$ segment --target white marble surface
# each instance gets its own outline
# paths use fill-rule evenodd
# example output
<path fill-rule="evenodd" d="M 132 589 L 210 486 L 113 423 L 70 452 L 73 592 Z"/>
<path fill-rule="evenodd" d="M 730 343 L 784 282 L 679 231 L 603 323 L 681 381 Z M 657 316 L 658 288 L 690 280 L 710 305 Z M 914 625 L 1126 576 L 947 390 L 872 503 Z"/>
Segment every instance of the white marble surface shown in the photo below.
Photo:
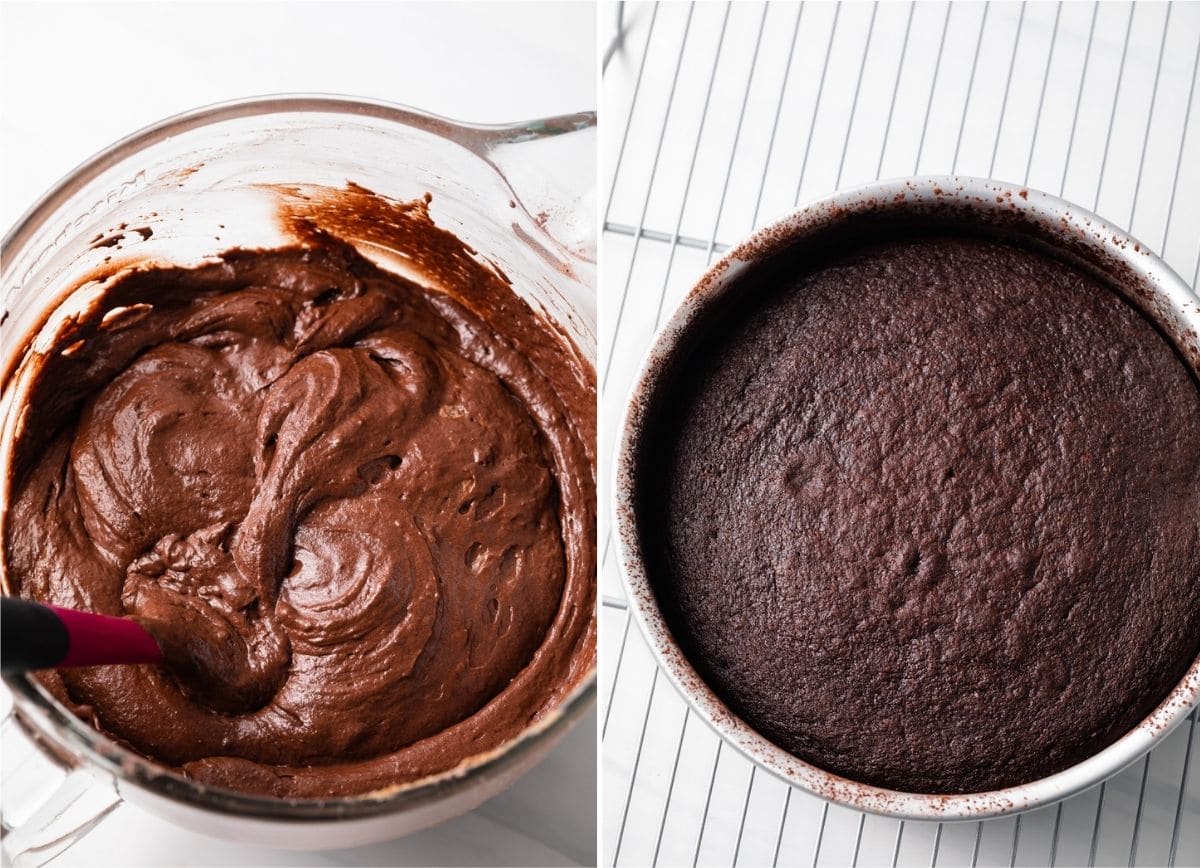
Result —
<path fill-rule="evenodd" d="M 160 118 L 201 105 L 257 94 L 301 91 L 351 94 L 391 100 L 461 120 L 498 123 L 596 107 L 595 10 L 592 4 L 281 2 L 200 3 L 192 2 L 8 2 L 0 3 L 0 220 L 7 230 L 52 183 L 109 143 Z M 190 833 L 156 819 L 135 806 L 122 805 L 78 845 L 53 861 L 52 865 L 282 865 L 587 864 L 595 860 L 595 713 L 591 713 L 547 760 L 508 791 L 471 814 L 408 838 L 368 847 L 308 853 L 251 848 Z M 5 741 L 3 768 L 14 769 L 28 748 Z"/>
<path fill-rule="evenodd" d="M 597 101 L 596 12 L 591 2 L 520 3 L 360 2 L 353 0 L 246 2 L 53 2 L 49 0 L 5 0 L 0 5 L 0 200 L 0 221 L 7 228 L 53 183 L 88 157 L 127 134 L 175 113 L 215 102 L 268 93 L 313 92 L 357 95 L 394 101 L 459 120 L 498 123 L 594 109 Z"/>

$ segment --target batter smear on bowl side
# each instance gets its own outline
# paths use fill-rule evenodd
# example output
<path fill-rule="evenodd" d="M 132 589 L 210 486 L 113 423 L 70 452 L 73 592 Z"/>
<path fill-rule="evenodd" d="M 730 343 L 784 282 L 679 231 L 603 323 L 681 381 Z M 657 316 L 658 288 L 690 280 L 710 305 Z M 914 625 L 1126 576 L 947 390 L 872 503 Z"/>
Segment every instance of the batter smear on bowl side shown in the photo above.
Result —
<path fill-rule="evenodd" d="M 513 292 L 503 277 L 430 223 L 424 202 L 392 208 L 381 227 L 441 265 L 437 290 L 388 272 L 314 225 L 295 248 L 234 252 L 198 268 L 147 267 L 113 279 L 92 311 L 63 332 L 48 352 L 25 356 L 27 414 L 16 445 L 4 544 L 9 589 L 45 602 L 143 619 L 176 644 L 195 634 L 223 644 L 205 667 L 98 667 L 46 675 L 54 693 L 101 729 L 155 760 L 207 783 L 287 797 L 325 797 L 372 792 L 448 770 L 505 744 L 560 703 L 594 667 L 594 372 L 572 345 Z M 349 201 L 343 216 L 370 222 L 369 202 Z"/>
<path fill-rule="evenodd" d="M 1150 322 L 1100 279 L 1052 256 L 1004 240 L 913 232 L 776 255 L 735 278 L 722 307 L 691 338 L 652 403 L 638 466 L 637 519 L 651 584 L 676 640 L 708 685 L 748 725 L 801 759 L 850 779 L 910 793 L 968 793 L 1018 785 L 1064 769 L 1102 750 L 1142 720 L 1179 681 L 1200 650 L 1200 392 L 1192 372 Z"/>

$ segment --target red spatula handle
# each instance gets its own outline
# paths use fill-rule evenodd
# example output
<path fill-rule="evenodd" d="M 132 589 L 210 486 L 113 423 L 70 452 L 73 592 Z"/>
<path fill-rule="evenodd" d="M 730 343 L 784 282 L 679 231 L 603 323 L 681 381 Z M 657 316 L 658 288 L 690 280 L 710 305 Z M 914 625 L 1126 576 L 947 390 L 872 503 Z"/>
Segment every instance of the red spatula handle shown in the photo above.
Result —
<path fill-rule="evenodd" d="M 27 671 L 33 669 L 139 663 L 157 663 L 161 661 L 161 651 L 153 637 L 135 620 L 52 606 L 47 606 L 28 600 L 4 596 L 0 601 L 0 664 L 5 672 Z"/>

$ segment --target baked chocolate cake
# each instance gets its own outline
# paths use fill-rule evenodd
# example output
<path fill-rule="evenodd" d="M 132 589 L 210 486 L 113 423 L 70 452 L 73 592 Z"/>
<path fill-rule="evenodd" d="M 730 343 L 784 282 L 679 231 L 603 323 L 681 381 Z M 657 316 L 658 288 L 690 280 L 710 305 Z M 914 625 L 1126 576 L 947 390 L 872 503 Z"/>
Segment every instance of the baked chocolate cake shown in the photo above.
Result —
<path fill-rule="evenodd" d="M 638 520 L 652 584 L 674 636 L 704 679 L 743 721 L 794 755 L 847 778 L 904 791 L 940 794 L 985 791 L 1043 778 L 1093 755 L 1128 731 L 1165 697 L 1200 651 L 1200 392 L 1192 373 L 1166 338 L 1110 286 L 1071 264 L 1005 240 L 928 234 L 855 243 L 815 261 L 810 253 L 787 254 L 738 278 L 730 306 L 696 334 L 652 405 L 639 463 Z"/>

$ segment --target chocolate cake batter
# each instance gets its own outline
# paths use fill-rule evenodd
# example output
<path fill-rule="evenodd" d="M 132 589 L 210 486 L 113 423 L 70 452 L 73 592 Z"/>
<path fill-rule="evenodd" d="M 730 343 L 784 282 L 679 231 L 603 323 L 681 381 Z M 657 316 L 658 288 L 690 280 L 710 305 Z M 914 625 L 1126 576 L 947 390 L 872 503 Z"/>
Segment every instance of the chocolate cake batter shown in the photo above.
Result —
<path fill-rule="evenodd" d="M 1110 288 L 1062 261 L 1000 241 L 929 235 L 856 244 L 813 267 L 808 253 L 748 272 L 731 293 L 739 301 L 696 339 L 665 393 L 657 397 L 642 462 L 638 518 L 653 585 L 675 636 L 704 679 L 742 720 L 796 756 L 851 779 L 909 792 L 956 793 L 1001 789 L 1057 772 L 1101 750 L 1135 725 L 1165 697 L 1200 651 L 1200 394 L 1189 370 L 1155 328 Z"/>
<path fill-rule="evenodd" d="M 289 797 L 324 797 L 373 791 L 443 771 L 504 744 L 561 701 L 594 666 L 594 373 L 567 342 L 511 291 L 502 277 L 432 225 L 421 202 L 392 213 L 393 229 L 424 233 L 425 254 L 440 262 L 448 291 L 433 290 L 379 269 L 348 246 L 314 229 L 295 249 L 232 252 L 200 269 L 148 268 L 115 280 L 100 303 L 38 363 L 13 475 L 15 489 L 5 542 L 10 585 L 24 595 L 61 605 L 140 618 L 165 641 L 167 665 L 69 670 L 50 677 L 51 688 L 96 725 L 145 754 L 204 782 Z"/>

